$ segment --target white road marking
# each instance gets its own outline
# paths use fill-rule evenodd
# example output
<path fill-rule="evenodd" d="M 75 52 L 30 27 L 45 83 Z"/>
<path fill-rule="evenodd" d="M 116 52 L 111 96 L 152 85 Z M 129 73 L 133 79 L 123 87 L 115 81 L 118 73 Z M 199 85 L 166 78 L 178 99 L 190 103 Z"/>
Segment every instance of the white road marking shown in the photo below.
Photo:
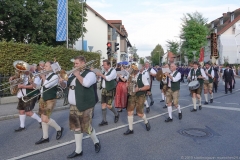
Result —
<path fill-rule="evenodd" d="M 46 148 L 35 151 L 25 154 L 21 155 L 17 157 L 13 157 L 13 158 L 7 160 L 16 160 L 21 159 L 41 153 L 51 150 L 61 147 L 74 143 L 75 143 L 75 140 L 71 140 L 71 141 L 66 142 L 56 145 Z M 123 128 L 128 126 L 128 124 L 124 124 L 126 125 L 123 125 L 116 127 L 103 131 L 96 133 L 96 135 L 99 135 L 103 134 L 113 131 Z M 167 112 L 160 114 L 147 118 L 149 120 L 157 118 L 166 114 L 168 114 L 168 112 Z M 143 122 L 143 120 L 139 120 L 137 121 L 136 121 L 132 124 L 136 124 L 142 122 Z M 182 109 L 187 108 L 193 105 L 188 105 L 180 108 Z M 83 139 L 87 139 L 90 137 L 88 136 L 84 136 Z M 177 111 L 177 109 L 172 110 L 175 111 Z"/>
<path fill-rule="evenodd" d="M 208 105 L 204 105 L 204 108 L 209 108 L 216 109 L 229 110 L 236 111 L 240 111 L 240 108 L 230 107 L 214 106 Z"/>
<path fill-rule="evenodd" d="M 235 105 L 239 105 L 239 103 L 224 103 L 226 104 Z"/>

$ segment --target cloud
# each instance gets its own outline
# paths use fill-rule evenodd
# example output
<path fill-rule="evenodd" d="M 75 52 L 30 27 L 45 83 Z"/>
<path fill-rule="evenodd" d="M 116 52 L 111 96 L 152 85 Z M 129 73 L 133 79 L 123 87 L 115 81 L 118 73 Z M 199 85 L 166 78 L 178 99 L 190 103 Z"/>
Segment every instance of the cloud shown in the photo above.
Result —
<path fill-rule="evenodd" d="M 112 5 L 105 2 L 105 0 L 101 0 L 101 2 L 97 1 L 90 1 L 86 3 L 91 6 L 91 7 L 96 9 L 103 8 L 107 8 L 112 6 Z"/>

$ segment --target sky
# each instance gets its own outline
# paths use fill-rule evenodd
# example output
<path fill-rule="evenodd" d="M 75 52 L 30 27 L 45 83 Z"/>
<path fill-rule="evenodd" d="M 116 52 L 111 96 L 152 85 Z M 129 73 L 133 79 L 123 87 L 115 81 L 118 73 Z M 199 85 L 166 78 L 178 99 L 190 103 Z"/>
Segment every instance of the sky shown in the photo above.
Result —
<path fill-rule="evenodd" d="M 160 44 L 163 48 L 165 52 L 167 51 L 166 42 L 168 40 L 180 41 L 179 35 L 181 30 L 181 19 L 185 13 L 192 13 L 196 11 L 200 12 L 206 19 L 207 17 L 209 23 L 214 20 L 222 16 L 222 14 L 229 11 L 231 12 L 235 10 L 240 7 L 240 0 L 167 0 L 169 1 L 163 0 L 87 0 L 87 4 L 89 5 L 107 20 L 122 20 L 122 23 L 125 27 L 128 33 L 128 38 L 132 44 L 139 50 L 137 52 L 140 57 L 150 56 L 151 51 L 154 49 L 157 44 Z"/>

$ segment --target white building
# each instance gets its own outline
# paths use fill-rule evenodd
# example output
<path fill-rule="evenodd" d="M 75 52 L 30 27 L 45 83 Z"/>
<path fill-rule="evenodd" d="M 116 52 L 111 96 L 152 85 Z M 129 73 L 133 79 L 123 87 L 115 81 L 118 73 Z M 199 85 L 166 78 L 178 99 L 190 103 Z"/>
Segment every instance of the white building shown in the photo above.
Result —
<path fill-rule="evenodd" d="M 222 64 L 224 63 L 224 59 L 228 59 L 228 63 L 233 64 L 239 64 L 240 62 L 240 34 L 240 8 L 232 12 L 223 13 L 223 16 L 215 20 L 210 23 L 212 31 L 216 33 L 217 35 L 217 47 L 219 55 L 219 57 L 217 63 Z M 209 37 L 207 46 L 205 48 L 205 55 L 204 59 L 205 61 L 209 59 L 211 54 L 211 40 Z"/>
<path fill-rule="evenodd" d="M 103 59 L 107 59 L 108 58 L 107 53 L 107 42 L 114 41 L 119 44 L 119 49 L 115 54 L 115 62 L 119 62 L 122 61 L 127 53 L 127 48 L 132 46 L 131 45 L 128 39 L 128 35 L 123 25 L 121 20 L 107 20 L 92 8 L 88 5 L 86 3 L 87 13 L 87 17 L 86 15 L 87 20 L 84 24 L 87 31 L 84 35 L 84 44 L 83 49 L 86 51 L 90 51 L 89 46 L 93 46 L 92 52 L 97 52 L 101 54 L 101 58 Z M 78 50 L 82 50 L 82 38 L 79 38 L 79 40 L 75 42 L 75 45 L 73 45 L 73 48 Z"/>

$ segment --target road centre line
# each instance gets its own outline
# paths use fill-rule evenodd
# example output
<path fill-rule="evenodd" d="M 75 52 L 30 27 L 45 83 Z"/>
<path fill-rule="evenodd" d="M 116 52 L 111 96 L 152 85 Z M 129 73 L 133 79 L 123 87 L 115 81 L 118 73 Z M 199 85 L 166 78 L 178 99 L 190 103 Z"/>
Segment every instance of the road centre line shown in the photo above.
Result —
<path fill-rule="evenodd" d="M 16 160 L 21 159 L 32 156 L 38 154 L 51 150 L 61 147 L 74 143 L 75 143 L 75 140 L 71 140 L 71 141 L 66 142 L 56 145 L 46 148 L 35 151 L 25 154 L 15 157 L 8 159 L 9 160 Z M 106 130 L 96 133 L 96 135 L 99 135 L 114 131 L 128 126 L 128 124 L 124 124 L 126 125 L 123 125 L 116 127 Z M 164 112 L 166 113 L 163 113 L 147 118 L 149 120 L 157 118 L 166 114 L 168 114 L 168 112 Z M 143 120 L 139 120 L 137 121 L 136 121 L 132 124 L 137 124 L 141 122 L 143 122 Z M 187 108 L 193 105 L 190 105 L 192 104 L 188 105 L 180 108 L 182 109 Z M 83 139 L 87 139 L 91 137 L 88 136 L 84 136 Z M 177 109 L 172 110 L 175 111 L 177 111 Z"/>

